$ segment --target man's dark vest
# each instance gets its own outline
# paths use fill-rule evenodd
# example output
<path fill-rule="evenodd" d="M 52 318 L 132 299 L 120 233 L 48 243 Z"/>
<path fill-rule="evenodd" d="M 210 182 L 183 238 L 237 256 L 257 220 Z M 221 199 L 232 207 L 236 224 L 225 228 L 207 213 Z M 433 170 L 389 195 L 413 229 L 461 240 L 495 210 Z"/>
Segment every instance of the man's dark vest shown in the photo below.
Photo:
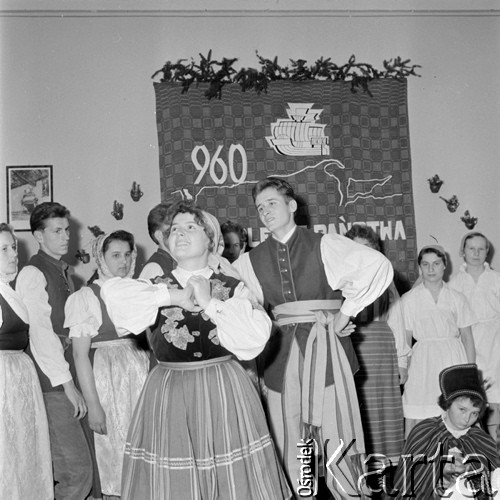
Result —
<path fill-rule="evenodd" d="M 70 366 L 70 370 L 74 380 L 76 379 L 73 359 L 71 345 L 69 338 L 69 329 L 63 327 L 65 318 L 64 309 L 66 301 L 69 296 L 74 290 L 72 282 L 66 277 L 63 269 L 67 264 L 48 255 L 41 250 L 31 258 L 28 264 L 37 268 L 44 276 L 47 284 L 45 288 L 48 295 L 48 301 L 51 308 L 51 321 L 53 330 L 59 338 L 64 349 L 64 357 Z M 63 391 L 62 385 L 52 387 L 49 379 L 42 371 L 34 359 L 43 392 Z M 27 353 L 31 354 L 28 349 Z"/>
<path fill-rule="evenodd" d="M 272 309 L 278 305 L 288 302 L 311 300 L 341 299 L 341 294 L 329 287 L 321 256 L 320 246 L 322 235 L 297 227 L 289 241 L 284 245 L 271 236 L 249 253 L 251 263 L 264 294 L 264 307 L 272 315 Z M 311 323 L 280 327 L 273 335 L 264 352 L 264 377 L 266 385 L 272 390 L 281 391 L 283 377 L 293 336 L 297 339 L 300 349 L 304 353 L 308 335 L 311 328 Z M 357 371 L 358 365 L 350 337 L 341 337 L 340 339 L 350 363 L 353 372 Z M 330 352 L 328 352 L 326 385 L 331 385 L 333 381 L 333 373 Z"/>
<path fill-rule="evenodd" d="M 148 260 L 145 265 L 152 263 L 156 263 L 162 268 L 163 272 L 160 276 L 168 275 L 172 271 L 175 266 L 175 262 L 173 258 L 163 249 L 159 248 Z"/>

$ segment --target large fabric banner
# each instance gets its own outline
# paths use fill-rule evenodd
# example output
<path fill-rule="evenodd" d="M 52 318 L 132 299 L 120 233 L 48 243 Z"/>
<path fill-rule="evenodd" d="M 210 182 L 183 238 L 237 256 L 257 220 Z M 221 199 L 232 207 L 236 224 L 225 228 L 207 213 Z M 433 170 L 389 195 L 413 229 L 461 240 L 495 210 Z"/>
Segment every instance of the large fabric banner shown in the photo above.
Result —
<path fill-rule="evenodd" d="M 294 82 L 282 81 L 269 83 L 268 93 L 242 92 L 239 84 L 224 85 L 221 99 L 208 100 L 204 94 L 208 84 L 190 88 L 187 93 L 181 93 L 181 85 L 174 83 L 155 83 L 162 201 L 172 201 L 181 197 L 194 200 L 217 217 L 221 223 L 227 220 L 238 222 L 249 230 L 250 245 L 254 246 L 267 237 L 266 231 L 259 222 L 251 195 L 252 187 L 258 180 L 271 175 L 285 178 L 294 188 L 299 197 L 297 223 L 324 233 L 344 233 L 355 223 L 369 224 L 380 235 L 386 256 L 392 261 L 403 288 L 417 278 L 415 221 L 413 204 L 406 80 L 380 79 L 368 84 L 371 95 L 361 90 L 353 93 L 349 82 L 327 81 Z"/>

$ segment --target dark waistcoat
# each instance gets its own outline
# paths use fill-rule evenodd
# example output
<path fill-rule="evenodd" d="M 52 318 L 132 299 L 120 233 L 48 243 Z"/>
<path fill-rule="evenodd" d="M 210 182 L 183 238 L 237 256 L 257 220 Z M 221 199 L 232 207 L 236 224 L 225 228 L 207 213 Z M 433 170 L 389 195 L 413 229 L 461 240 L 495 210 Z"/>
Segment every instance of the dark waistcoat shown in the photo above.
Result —
<path fill-rule="evenodd" d="M 340 299 L 341 295 L 329 286 L 322 261 L 320 246 L 322 235 L 297 227 L 289 241 L 285 244 L 278 241 L 271 236 L 249 253 L 251 263 L 264 294 L 264 305 L 272 317 L 272 309 L 278 305 L 288 302 L 314 300 Z M 273 390 L 281 391 L 283 378 L 292 340 L 295 337 L 303 354 L 312 324 L 310 323 L 281 326 L 275 331 L 264 352 L 264 377 L 266 385 Z M 358 365 L 350 337 L 341 337 L 340 339 L 353 370 L 357 371 Z M 333 374 L 331 356 L 328 351 L 326 384 L 330 386 L 333 382 Z"/>
<path fill-rule="evenodd" d="M 44 276 L 47 284 L 45 288 L 48 295 L 48 301 L 51 308 L 51 321 L 53 330 L 59 338 L 64 349 L 64 357 L 70 366 L 70 370 L 74 380 L 76 379 L 76 373 L 72 354 L 71 343 L 68 337 L 69 333 L 69 329 L 63 327 L 65 318 L 64 311 L 65 303 L 70 294 L 75 290 L 69 277 L 65 275 L 64 268 L 67 268 L 67 264 L 48 255 L 41 250 L 31 258 L 28 264 L 37 268 Z M 35 364 L 43 392 L 63 391 L 63 387 L 60 385 L 53 388 L 48 378 L 39 367 L 32 355 L 30 349 L 26 351 L 34 359 Z"/>

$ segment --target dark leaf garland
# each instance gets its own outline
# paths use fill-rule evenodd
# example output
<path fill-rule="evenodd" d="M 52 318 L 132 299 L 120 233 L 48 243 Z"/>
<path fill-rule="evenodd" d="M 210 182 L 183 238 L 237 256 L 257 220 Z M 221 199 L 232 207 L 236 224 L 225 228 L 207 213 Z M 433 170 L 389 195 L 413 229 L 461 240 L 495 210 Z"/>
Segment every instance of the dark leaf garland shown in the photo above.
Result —
<path fill-rule="evenodd" d="M 368 63 L 357 63 L 353 54 L 345 65 L 339 66 L 332 62 L 330 58 L 326 59 L 322 57 L 310 66 L 304 59 L 290 60 L 290 67 L 279 65 L 277 56 L 272 60 L 263 57 L 256 53 L 259 62 L 261 66 L 260 70 L 252 68 L 243 68 L 238 71 L 233 67 L 238 58 L 228 59 L 224 58 L 220 61 L 212 60 L 212 50 L 205 56 L 199 53 L 200 59 L 199 64 L 192 60 L 189 64 L 186 59 L 181 59 L 174 63 L 167 61 L 164 66 L 153 74 L 152 79 L 162 73 L 161 82 L 179 82 L 182 87 L 182 93 L 187 93 L 192 84 L 210 83 L 204 95 L 209 99 L 216 98 L 220 99 L 224 85 L 231 83 L 236 83 L 240 85 L 242 91 L 253 90 L 259 94 L 267 91 L 269 82 L 280 80 L 307 81 L 316 80 L 347 81 L 351 82 L 351 91 L 355 93 L 360 88 L 370 95 L 369 84 L 372 80 L 385 78 L 404 79 L 410 76 L 420 76 L 415 72 L 419 65 L 411 65 L 409 59 L 403 61 L 401 57 L 383 61 L 384 70 L 378 70 Z"/>

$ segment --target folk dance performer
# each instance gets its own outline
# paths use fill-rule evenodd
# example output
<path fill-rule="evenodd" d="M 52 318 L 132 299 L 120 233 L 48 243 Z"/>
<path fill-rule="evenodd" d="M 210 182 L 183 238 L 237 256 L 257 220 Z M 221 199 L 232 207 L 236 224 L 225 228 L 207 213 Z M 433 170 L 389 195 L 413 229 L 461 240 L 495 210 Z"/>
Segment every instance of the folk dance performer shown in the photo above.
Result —
<path fill-rule="evenodd" d="M 178 267 L 153 282 L 118 278 L 108 279 L 102 286 L 102 296 L 118 333 L 139 332 L 157 321 L 150 340 L 158 365 L 150 372 L 132 418 L 126 443 L 122 481 L 122 499 L 137 500 L 189 500 L 211 499 L 230 500 L 288 500 L 291 495 L 271 439 L 258 393 L 241 365 L 233 358 L 252 359 L 261 352 L 269 337 L 272 323 L 241 281 L 223 271 L 226 264 L 215 257 L 220 242 L 220 228 L 215 218 L 188 202 L 181 201 L 172 206 L 168 242 L 169 249 Z M 219 264 L 216 271 L 210 267 L 216 260 Z"/>
<path fill-rule="evenodd" d="M 352 333 L 353 327 L 349 320 L 382 294 L 392 281 L 393 271 L 390 262 L 379 252 L 357 244 L 340 235 L 322 235 L 296 226 L 294 219 L 297 205 L 292 187 L 282 179 L 270 177 L 258 182 L 253 190 L 253 196 L 261 222 L 271 233 L 270 237 L 250 252 L 241 256 L 234 264 L 247 285 L 254 293 L 278 325 L 262 356 L 268 413 L 271 429 L 281 459 L 290 482 L 298 496 L 297 485 L 300 480 L 300 463 L 297 459 L 297 445 L 303 438 L 314 437 L 317 441 L 326 475 L 326 484 L 336 497 L 349 498 L 349 493 L 357 492 L 357 483 L 361 473 L 360 461 L 364 452 L 364 443 L 360 416 L 353 376 L 357 363 L 350 338 L 342 335 Z M 344 460 L 328 462 L 343 440 L 343 452 L 348 448 L 347 454 Z M 340 288 L 345 299 L 340 308 L 340 301 L 332 300 Z"/>

